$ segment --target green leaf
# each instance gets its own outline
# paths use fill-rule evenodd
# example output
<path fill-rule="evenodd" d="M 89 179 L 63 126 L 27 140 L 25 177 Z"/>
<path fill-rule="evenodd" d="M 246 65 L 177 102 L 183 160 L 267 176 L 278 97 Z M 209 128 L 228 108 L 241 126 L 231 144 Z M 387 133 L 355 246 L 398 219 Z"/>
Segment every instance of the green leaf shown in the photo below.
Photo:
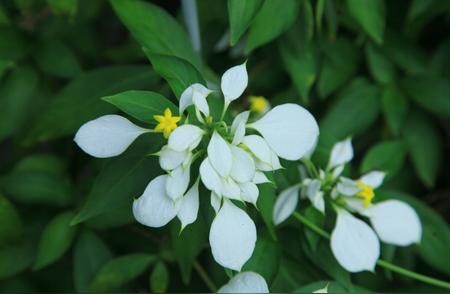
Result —
<path fill-rule="evenodd" d="M 67 181 L 62 181 L 61 177 L 43 172 L 31 171 L 14 171 L 6 176 L 2 181 L 1 184 L 7 194 L 11 196 L 11 198 L 20 203 L 31 205 L 46 205 L 60 207 L 64 207 L 71 203 L 73 194 L 70 186 Z"/>
<path fill-rule="evenodd" d="M 258 185 L 259 192 L 259 196 L 257 202 L 257 206 L 259 209 L 264 222 L 272 237 L 275 241 L 277 239 L 275 229 L 273 222 L 273 208 L 275 203 L 276 197 L 276 192 L 274 186 L 270 183 L 266 183 L 268 184 Z"/>
<path fill-rule="evenodd" d="M 281 54 L 284 65 L 290 76 L 298 92 L 302 102 L 308 102 L 310 90 L 317 77 L 317 58 L 314 45 L 307 42 L 307 36 L 304 36 L 300 30 L 294 30 L 294 28 L 279 41 Z"/>
<path fill-rule="evenodd" d="M 362 28 L 373 40 L 379 44 L 383 43 L 383 38 L 385 27 L 385 15 L 384 0 L 348 0 L 346 1 L 349 12 L 356 21 Z"/>
<path fill-rule="evenodd" d="M 12 62 L 11 62 L 7 60 L 0 60 L 0 80 L 3 76 L 12 65 Z"/>
<path fill-rule="evenodd" d="M 70 78 L 75 76 L 79 74 L 82 70 L 81 66 L 74 53 L 69 47 L 62 42 L 58 40 L 47 40 L 41 44 L 35 53 L 34 57 L 38 65 L 42 71 L 50 75 L 65 78 Z"/>
<path fill-rule="evenodd" d="M 32 263 L 34 259 L 35 255 L 35 247 L 36 245 L 31 239 L 27 238 L 18 244 L 10 245 L 0 248 L 0 280 L 7 279 L 16 275 L 22 272 L 29 267 Z"/>
<path fill-rule="evenodd" d="M 450 269 L 448 266 L 450 263 L 450 256 L 448 253 L 448 248 L 450 248 L 450 228 L 446 220 L 433 209 L 415 197 L 402 193 L 384 190 L 377 191 L 377 198 L 385 200 L 394 198 L 408 203 L 415 209 L 418 214 L 422 224 L 422 239 L 420 243 L 417 247 L 419 253 L 422 259 L 429 265 L 445 274 L 450 275 Z"/>
<path fill-rule="evenodd" d="M 391 60 L 399 67 L 405 71 L 410 74 L 422 74 L 426 73 L 427 69 L 427 59 L 426 55 L 422 52 L 421 48 L 417 46 L 416 42 L 408 39 L 405 35 L 397 32 L 388 31 L 386 35 L 384 43 L 382 49 L 390 60 Z"/>
<path fill-rule="evenodd" d="M 6 10 L 3 5 L 4 4 L 0 4 L 0 24 L 2 25 L 6 25 L 10 24 L 10 19 Z"/>
<path fill-rule="evenodd" d="M 440 136 L 433 124 L 429 121 L 427 117 L 417 113 L 411 113 L 403 129 L 403 135 L 407 144 L 409 153 L 416 173 L 424 184 L 429 188 L 435 187 L 434 186 L 436 179 L 443 157 L 443 148 Z"/>
<path fill-rule="evenodd" d="M 81 293 L 87 293 L 89 285 L 101 267 L 107 263 L 112 258 L 112 254 L 109 249 L 99 237 L 93 232 L 85 229 L 80 235 L 75 246 L 73 258 L 74 270 L 73 269 L 74 277 L 74 284 L 76 292 Z"/>
<path fill-rule="evenodd" d="M 406 93 L 420 106 L 436 115 L 446 119 L 450 118 L 450 80 L 444 78 L 426 75 L 427 76 L 408 77 L 403 80 L 401 84 Z"/>
<path fill-rule="evenodd" d="M 15 69 L 8 77 L 0 89 L 0 115 L 1 119 L 0 128 L 0 140 L 1 140 L 13 134 L 19 127 L 23 125 L 29 113 L 29 104 L 32 100 L 38 84 L 38 77 L 35 71 L 27 67 Z"/>
<path fill-rule="evenodd" d="M 312 251 L 309 247 L 304 244 L 303 248 L 308 258 L 318 267 L 326 273 L 335 280 L 341 284 L 351 292 L 353 286 L 350 278 L 350 274 L 346 270 L 342 268 L 336 260 L 331 251 L 330 247 L 329 242 L 320 242 L 316 249 L 317 250 Z"/>
<path fill-rule="evenodd" d="M 89 292 L 110 292 L 117 291 L 120 287 L 133 280 L 145 272 L 150 265 L 156 261 L 156 257 L 150 254 L 137 253 L 126 255 L 112 259 L 103 266 L 101 268 L 95 276 L 89 287 Z"/>
<path fill-rule="evenodd" d="M 34 154 L 23 158 L 18 162 L 16 164 L 13 169 L 13 172 L 33 171 L 36 172 L 44 172 L 55 175 L 62 175 L 66 174 L 66 163 L 60 158 L 54 155 L 50 154 Z"/>
<path fill-rule="evenodd" d="M 189 283 L 191 275 L 193 263 L 202 250 L 203 245 L 207 242 L 208 235 L 207 234 L 207 230 L 204 219 L 200 215 L 196 222 L 188 226 L 180 233 L 180 227 L 178 223 L 171 223 L 171 238 L 173 250 L 180 268 L 181 276 L 184 284 L 186 285 Z"/>
<path fill-rule="evenodd" d="M 131 211 L 131 204 L 134 198 L 142 194 L 146 186 L 160 171 L 157 157 L 148 155 L 158 150 L 161 146 L 160 141 L 154 139 L 150 139 L 148 135 L 143 135 L 123 154 L 118 157 L 111 160 L 105 165 L 101 172 L 97 177 L 92 188 L 85 201 L 81 209 L 72 221 L 72 225 L 80 223 L 100 214 L 114 210 L 117 208 L 127 206 Z"/>
<path fill-rule="evenodd" d="M 170 15 L 165 11 L 156 5 L 137 0 L 110 0 L 115 11 L 123 23 L 142 46 L 151 54 L 160 54 L 171 55 L 188 61 L 194 65 L 197 69 L 200 69 L 200 59 L 197 53 L 195 53 L 185 31 L 179 23 Z"/>
<path fill-rule="evenodd" d="M 113 113 L 116 108 L 98 98 L 105 96 L 128 90 L 134 90 L 145 89 L 157 83 L 158 79 L 146 66 L 115 66 L 98 69 L 83 74 L 73 80 L 56 95 L 38 118 L 34 126 L 31 129 L 24 144 L 31 144 L 74 134 L 79 127 L 83 124 L 102 115 Z"/>
<path fill-rule="evenodd" d="M 360 57 L 360 53 L 353 43 L 345 39 L 341 38 L 333 42 L 328 41 L 321 45 L 325 55 L 322 63 L 317 86 L 319 95 L 321 98 L 325 98 L 346 83 L 356 72 L 358 68 Z M 352 60 L 352 62 L 348 62 L 348 60 Z"/>
<path fill-rule="evenodd" d="M 156 263 L 156 264 L 150 276 L 150 288 L 152 293 L 164 293 L 167 291 L 169 280 L 169 272 L 166 266 L 163 262 L 159 261 L 161 262 Z"/>
<path fill-rule="evenodd" d="M 393 81 L 396 75 L 395 68 L 393 64 L 377 46 L 371 43 L 367 43 L 365 49 L 366 57 L 371 75 L 378 83 L 383 84 L 387 84 Z"/>
<path fill-rule="evenodd" d="M 388 126 L 393 134 L 397 136 L 399 135 L 404 124 L 406 117 L 408 114 L 409 106 L 408 101 L 401 91 L 394 85 L 390 85 L 383 90 L 382 97 L 382 110 Z"/>
<path fill-rule="evenodd" d="M 307 206 L 303 212 L 303 213 L 306 218 L 312 222 L 317 226 L 321 228 L 324 228 L 325 224 L 325 218 L 323 213 L 322 213 L 312 206 Z M 317 246 L 318 247 L 322 237 L 317 234 L 317 233 L 306 227 L 304 229 L 304 233 L 307 241 L 310 247 L 313 251 L 317 250 Z"/>
<path fill-rule="evenodd" d="M 10 27 L 4 26 L 0 26 L 0 39 L 3 42 L 0 42 L 0 59 L 12 61 L 16 61 L 24 57 L 28 53 L 27 42 L 23 35 L 17 30 Z"/>
<path fill-rule="evenodd" d="M 205 85 L 207 84 L 204 79 L 200 73 L 192 64 L 185 60 L 173 56 L 156 54 L 152 54 L 144 48 L 144 51 L 151 62 L 154 70 L 167 81 L 173 92 L 176 96 L 179 99 L 183 91 L 189 86 L 195 83 L 199 83 Z"/>
<path fill-rule="evenodd" d="M 0 194 L 0 248 L 8 244 L 13 243 L 17 241 L 22 237 L 24 228 L 22 221 L 18 212 L 12 203 L 11 203 L 4 197 Z"/>
<path fill-rule="evenodd" d="M 278 272 L 280 261 L 281 253 L 281 249 L 278 242 L 276 242 L 267 236 L 258 236 L 254 251 L 250 259 L 247 261 L 242 270 L 245 271 L 253 271 L 258 273 L 262 275 L 270 286 Z"/>
<path fill-rule="evenodd" d="M 178 112 L 178 108 L 173 103 L 163 96 L 157 93 L 149 91 L 127 91 L 125 92 L 119 93 L 112 96 L 103 97 L 102 99 L 114 105 L 119 109 L 124 112 L 143 122 L 150 124 L 155 124 L 156 122 L 153 116 L 156 115 L 162 115 L 167 107 L 171 110 L 174 115 Z"/>
<path fill-rule="evenodd" d="M 263 5 L 256 16 L 250 27 L 247 43 L 246 52 L 248 53 L 261 46 L 271 41 L 279 36 L 287 30 L 294 23 L 299 11 L 299 1 L 295 0 L 265 0 Z"/>
<path fill-rule="evenodd" d="M 406 156 L 406 147 L 403 141 L 399 140 L 389 141 L 381 142 L 373 146 L 366 154 L 362 162 L 360 169 L 362 173 L 365 173 L 372 170 L 379 170 L 387 173 L 387 176 L 390 177 L 394 176 L 402 167 Z"/>
<path fill-rule="evenodd" d="M 377 118 L 379 111 L 379 92 L 378 88 L 363 79 L 356 79 L 342 91 L 333 105 L 328 110 L 322 119 L 320 124 L 322 133 L 333 136 L 337 140 L 341 140 L 349 136 L 357 135 L 365 131 Z"/>
<path fill-rule="evenodd" d="M 249 0 L 245 1 L 239 0 L 228 0 L 228 7 L 230 30 L 230 42 L 233 47 L 239 39 L 245 32 L 261 7 L 263 3 L 263 0 Z"/>
<path fill-rule="evenodd" d="M 33 270 L 39 270 L 57 261 L 69 248 L 75 236 L 77 227 L 73 226 L 70 226 L 70 221 L 74 216 L 74 212 L 65 212 L 58 215 L 50 221 L 45 228 L 41 236 L 38 247 L 36 259 L 33 266 Z"/>
<path fill-rule="evenodd" d="M 47 0 L 47 2 L 49 6 L 53 13 L 58 15 L 63 14 L 71 16 L 73 16 L 76 14 L 78 5 L 78 0 Z"/>

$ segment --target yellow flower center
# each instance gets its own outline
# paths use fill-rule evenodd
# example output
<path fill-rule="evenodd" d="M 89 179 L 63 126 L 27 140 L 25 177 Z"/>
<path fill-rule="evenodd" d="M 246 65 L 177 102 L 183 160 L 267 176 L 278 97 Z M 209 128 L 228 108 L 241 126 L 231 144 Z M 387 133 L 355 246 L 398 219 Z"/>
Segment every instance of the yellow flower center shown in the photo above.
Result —
<path fill-rule="evenodd" d="M 372 187 L 368 185 L 367 185 L 360 180 L 356 181 L 356 183 L 360 188 L 361 189 L 356 195 L 359 197 L 363 198 L 363 201 L 364 207 L 368 207 L 372 200 L 374 196 L 375 195 Z"/>
<path fill-rule="evenodd" d="M 177 129 L 177 122 L 181 121 L 180 120 L 180 116 L 172 116 L 172 112 L 169 108 L 165 108 L 164 115 L 154 115 L 153 117 L 158 123 L 158 125 L 153 129 L 158 132 L 163 132 L 164 137 L 167 139 L 171 133 L 176 127 Z"/>
<path fill-rule="evenodd" d="M 268 101 L 262 96 L 252 96 L 249 98 L 250 102 L 250 109 L 255 112 L 258 113 L 262 113 L 266 111 L 269 105 Z"/>

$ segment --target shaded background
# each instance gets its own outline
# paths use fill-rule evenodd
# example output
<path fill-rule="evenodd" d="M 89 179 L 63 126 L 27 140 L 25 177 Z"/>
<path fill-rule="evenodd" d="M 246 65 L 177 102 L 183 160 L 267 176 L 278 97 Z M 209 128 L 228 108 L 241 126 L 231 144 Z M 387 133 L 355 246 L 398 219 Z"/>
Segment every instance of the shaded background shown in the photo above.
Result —
<path fill-rule="evenodd" d="M 226 273 L 213 260 L 208 247 L 207 232 L 213 215 L 206 192 L 202 196 L 201 218 L 178 237 L 179 224 L 174 221 L 164 229 L 149 229 L 134 223 L 130 207 L 132 199 L 140 194 L 150 179 L 161 172 L 154 158 L 143 157 L 144 151 L 158 149 L 160 138 L 144 136 L 122 156 L 106 160 L 92 159 L 78 149 L 72 139 L 80 125 L 101 115 L 118 112 L 116 108 L 99 98 L 131 89 L 153 90 L 176 102 L 176 97 L 162 77 L 169 64 L 150 64 L 141 47 L 188 59 L 214 87 L 225 69 L 248 59 L 250 85 L 243 98 L 232 105 L 239 110 L 246 108 L 248 95 L 263 95 L 274 105 L 286 102 L 300 103 L 309 109 L 320 122 L 321 137 L 313 160 L 324 166 L 331 146 L 337 141 L 352 135 L 357 157 L 347 174 L 353 176 L 372 169 L 382 169 L 388 172 L 388 182 L 376 198 L 398 197 L 412 204 L 418 212 L 424 225 L 424 237 L 421 246 L 398 248 L 383 245 L 383 258 L 408 268 L 446 280 L 450 280 L 450 230 L 448 224 L 450 209 L 449 133 L 450 129 L 450 2 L 438 0 L 386 1 L 378 0 L 274 0 L 248 1 L 256 6 L 242 30 L 243 15 L 231 19 L 228 1 L 197 0 L 201 50 L 193 49 L 185 30 L 194 20 L 178 1 L 146 1 L 155 5 L 139 11 L 114 10 L 109 2 L 100 0 L 1 0 L 0 5 L 0 290 L 6 293 L 18 292 L 155 291 L 208 291 L 205 272 L 218 287 L 227 281 Z M 334 261 L 327 243 L 292 221 L 276 231 L 270 222 L 275 190 L 272 186 L 262 186 L 259 206 L 261 211 L 250 210 L 258 226 L 258 243 L 253 257 L 246 267 L 262 274 L 271 285 L 271 291 L 311 290 L 322 287 L 329 280 L 336 289 L 411 292 L 436 290 L 381 269 L 376 274 L 364 273 L 350 276 Z M 299 180 L 296 165 L 283 162 L 287 169 L 275 174 L 280 189 Z M 321 220 L 304 204 L 300 210 L 328 229 L 333 220 Z M 232 30 L 233 46 L 229 42 L 230 25 Z M 185 1 L 185 7 L 190 7 L 194 1 Z M 315 287 L 301 288 L 313 282 Z"/>

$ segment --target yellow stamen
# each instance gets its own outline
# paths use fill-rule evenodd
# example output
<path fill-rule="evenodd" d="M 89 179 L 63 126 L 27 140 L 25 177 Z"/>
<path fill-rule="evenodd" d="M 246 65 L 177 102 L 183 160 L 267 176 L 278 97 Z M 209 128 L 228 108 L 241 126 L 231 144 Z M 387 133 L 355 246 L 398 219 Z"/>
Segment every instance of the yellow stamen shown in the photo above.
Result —
<path fill-rule="evenodd" d="M 356 183 L 360 188 L 361 189 L 356 195 L 359 197 L 363 198 L 363 201 L 364 207 L 368 207 L 372 200 L 374 196 L 375 195 L 372 187 L 368 185 L 367 185 L 360 180 L 356 181 Z"/>
<path fill-rule="evenodd" d="M 180 120 L 180 116 L 172 116 L 172 112 L 169 108 L 165 108 L 164 115 L 154 115 L 153 117 L 158 123 L 158 125 L 153 129 L 157 132 L 163 132 L 164 137 L 167 139 L 171 133 L 176 127 L 177 129 L 177 122 L 181 121 Z"/>
<path fill-rule="evenodd" d="M 249 98 L 250 104 L 250 109 L 255 112 L 258 113 L 262 113 L 266 112 L 269 107 L 269 103 L 266 98 L 265 98 L 262 96 L 252 96 Z"/>

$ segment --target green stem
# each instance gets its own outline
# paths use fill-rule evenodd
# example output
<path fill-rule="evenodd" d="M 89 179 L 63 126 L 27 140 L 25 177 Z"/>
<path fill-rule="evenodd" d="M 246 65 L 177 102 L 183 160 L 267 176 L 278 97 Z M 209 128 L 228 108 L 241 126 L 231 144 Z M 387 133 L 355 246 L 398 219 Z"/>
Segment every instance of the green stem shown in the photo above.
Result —
<path fill-rule="evenodd" d="M 441 287 L 446 289 L 450 289 L 450 283 L 411 271 L 409 270 L 393 264 L 381 259 L 377 260 L 377 265 L 397 273 L 408 277 L 434 286 Z M 330 234 L 316 225 L 298 212 L 294 212 L 293 216 L 300 222 L 321 236 L 326 239 L 330 239 L 331 238 Z"/>
<path fill-rule="evenodd" d="M 217 287 L 210 277 L 209 277 L 207 273 L 198 261 L 193 262 L 193 266 L 203 281 L 204 281 L 208 288 L 212 293 L 216 293 L 218 289 L 217 288 Z"/>

